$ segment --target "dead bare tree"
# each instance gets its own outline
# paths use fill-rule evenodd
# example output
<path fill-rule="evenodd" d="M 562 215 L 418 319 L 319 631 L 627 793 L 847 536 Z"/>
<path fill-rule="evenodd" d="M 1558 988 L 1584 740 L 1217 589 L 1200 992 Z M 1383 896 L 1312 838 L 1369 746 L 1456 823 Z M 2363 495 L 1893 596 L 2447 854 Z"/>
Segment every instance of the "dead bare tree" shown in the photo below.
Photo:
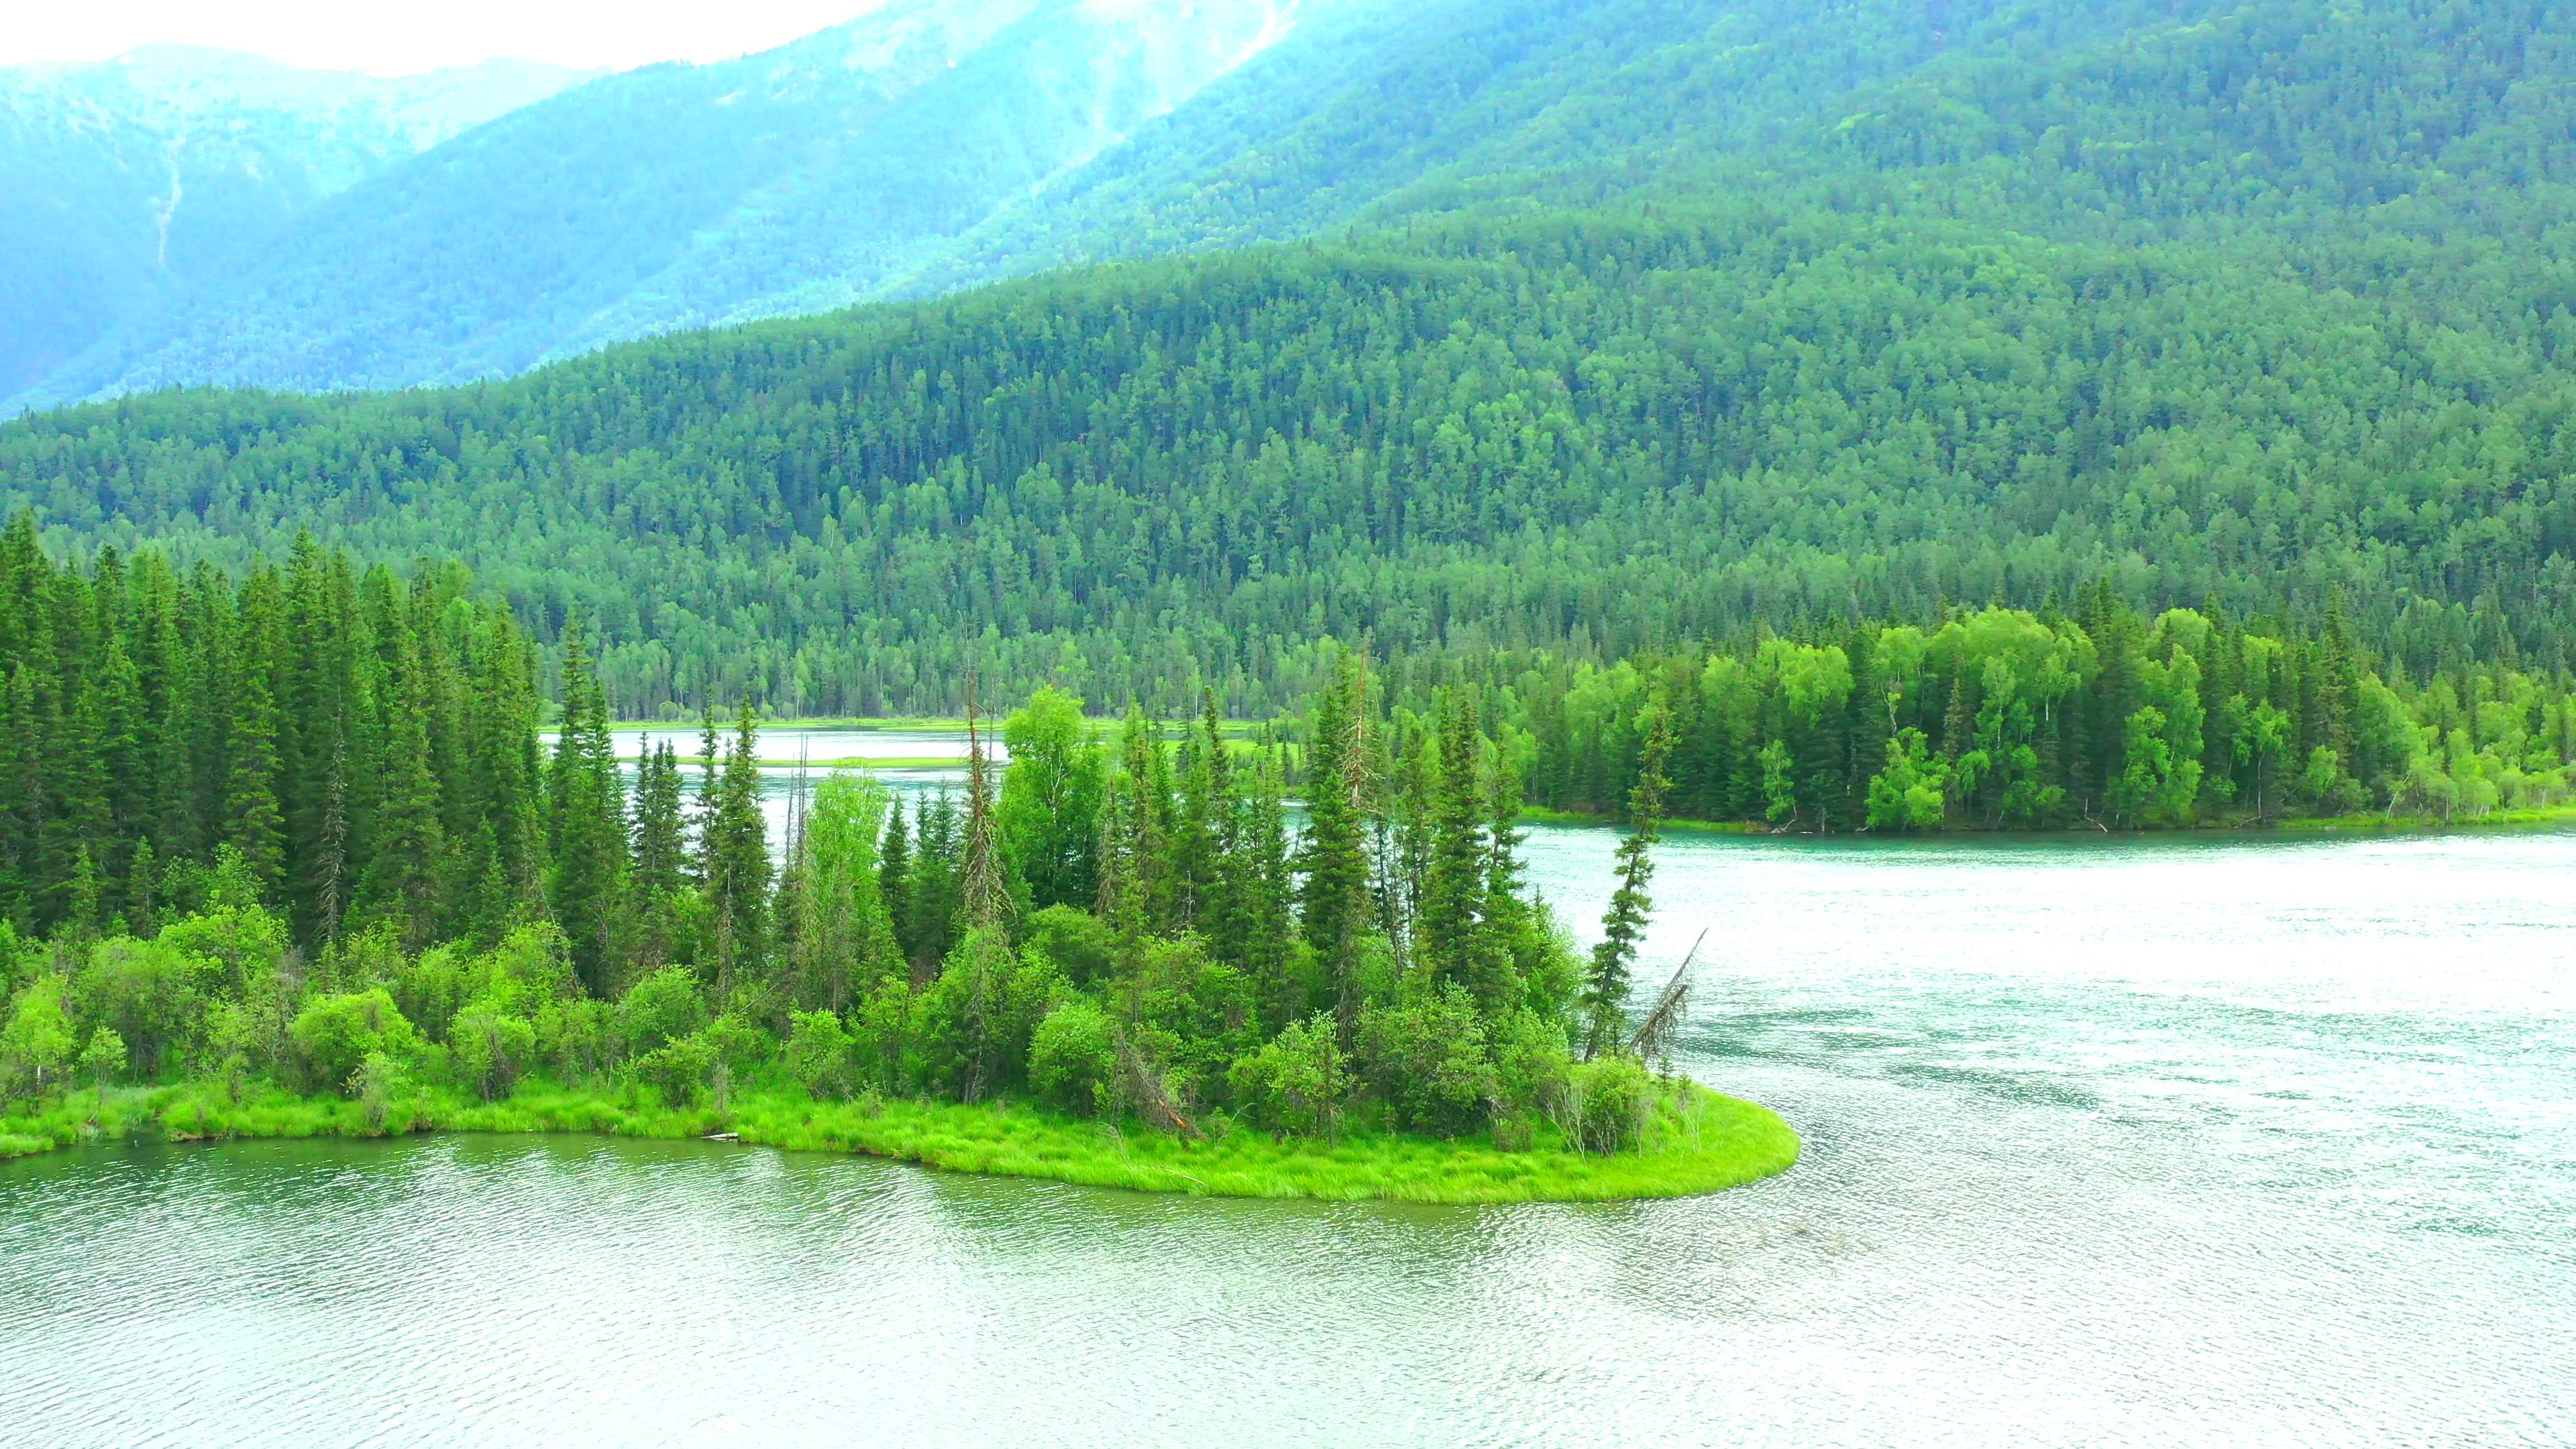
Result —
<path fill-rule="evenodd" d="M 1142 1115 L 1186 1138 L 1197 1138 L 1200 1132 L 1172 1099 L 1159 1074 L 1121 1031 L 1114 1035 L 1114 1044 L 1122 1073 L 1126 1080 L 1126 1092 Z"/>
<path fill-rule="evenodd" d="M 1660 1062 L 1660 1075 L 1669 1079 L 1671 1058 L 1681 1022 L 1686 1014 L 1690 989 L 1689 971 L 1707 933 L 1704 929 L 1658 996 L 1655 1003 L 1633 1032 L 1628 1044 L 1629 1052 L 1640 1059 Z"/>

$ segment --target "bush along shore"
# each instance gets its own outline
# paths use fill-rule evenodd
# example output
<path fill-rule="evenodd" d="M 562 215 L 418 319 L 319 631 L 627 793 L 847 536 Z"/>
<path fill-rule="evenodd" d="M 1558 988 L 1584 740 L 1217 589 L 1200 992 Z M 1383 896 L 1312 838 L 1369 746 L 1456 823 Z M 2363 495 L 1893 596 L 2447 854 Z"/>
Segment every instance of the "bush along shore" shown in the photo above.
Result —
<path fill-rule="evenodd" d="M 757 725 L 747 706 L 726 740 L 706 721 L 693 783 L 665 744 L 625 778 L 584 632 L 575 625 L 560 658 L 561 726 L 540 746 L 536 652 L 508 611 L 472 601 L 448 571 L 403 580 L 310 550 L 231 591 L 208 570 L 179 585 L 149 560 L 27 575 L 60 629 L 0 641 L 53 671 L 40 691 L 22 662 L 11 699 L 84 748 L 33 760 L 42 791 L 10 807 L 32 847 L 0 883 L 14 924 L 0 925 L 0 1132 L 10 1150 L 149 1131 L 177 1137 L 566 1127 L 857 1150 L 949 1166 L 1172 1190 L 1461 1200 L 1606 1197 L 1708 1190 L 1788 1166 L 1796 1140 L 1774 1116 L 1675 1080 L 1670 1051 L 1689 1002 L 1686 973 L 1632 992 L 1672 730 L 1652 707 L 1600 945 L 1581 952 L 1522 875 L 1514 754 L 1484 731 L 1473 691 L 1446 691 L 1428 716 L 1395 713 L 1358 654 L 1344 659 L 1303 720 L 1304 828 L 1288 829 L 1281 753 L 1232 742 L 1213 704 L 1179 737 L 1136 714 L 1109 740 L 1069 695 L 1043 689 L 1001 723 L 1007 769 L 973 730 L 963 788 L 902 805 L 865 771 L 800 775 L 781 853 L 762 807 Z"/>

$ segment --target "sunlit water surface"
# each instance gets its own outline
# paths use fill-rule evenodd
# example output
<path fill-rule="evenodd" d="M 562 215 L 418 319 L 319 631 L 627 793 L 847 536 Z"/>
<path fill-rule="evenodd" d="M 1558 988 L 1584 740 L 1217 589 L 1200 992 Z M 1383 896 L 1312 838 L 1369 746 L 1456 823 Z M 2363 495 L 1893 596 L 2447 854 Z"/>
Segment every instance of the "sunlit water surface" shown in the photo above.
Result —
<path fill-rule="evenodd" d="M 13 1445 L 633 1444 L 2556 1445 L 2576 1444 L 2576 837 L 2523 835 L 2322 843 L 1844 844 L 1679 838 L 1664 851 L 1652 956 L 1668 968 L 1706 928 L 1688 1070 L 1781 1109 L 1806 1137 L 1805 1159 L 1785 1177 L 1710 1198 L 1624 1206 L 1446 1209 L 1209 1201 L 1127 1194 L 717 1145 L 494 1138 L 98 1150 L 0 1165 L 0 1441 Z M 1608 831 L 1541 830 L 1533 872 L 1570 919 L 1589 922 L 1607 893 Z"/>

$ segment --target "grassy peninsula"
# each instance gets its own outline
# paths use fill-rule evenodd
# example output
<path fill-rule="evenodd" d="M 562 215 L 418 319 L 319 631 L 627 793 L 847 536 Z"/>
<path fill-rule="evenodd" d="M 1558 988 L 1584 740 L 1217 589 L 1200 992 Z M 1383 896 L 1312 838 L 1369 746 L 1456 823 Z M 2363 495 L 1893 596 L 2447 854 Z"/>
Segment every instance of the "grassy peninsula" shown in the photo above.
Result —
<path fill-rule="evenodd" d="M 47 609 L 56 631 L 0 630 L 14 680 L 76 654 L 74 714 L 117 742 L 105 771 L 79 729 L 18 743 L 0 814 L 34 824 L 0 876 L 0 1127 L 18 1148 L 145 1131 L 181 1138 L 429 1130 L 588 1130 L 685 1137 L 721 1129 L 776 1146 L 864 1151 L 949 1167 L 1163 1190 L 1463 1201 L 1663 1195 L 1711 1190 L 1786 1167 L 1796 1138 L 1762 1109 L 1675 1085 L 1670 1063 L 1690 999 L 1686 973 L 1633 990 L 1673 731 L 1660 713 L 1647 723 L 1600 943 L 1581 951 L 1524 875 L 1517 754 L 1471 690 L 1443 690 L 1429 714 L 1394 703 L 1361 654 L 1338 658 L 1299 731 L 1303 821 L 1290 829 L 1287 752 L 1234 737 L 1215 702 L 1178 729 L 1132 711 L 1112 739 L 1072 695 L 1043 688 L 972 743 L 961 788 L 904 800 L 863 769 L 799 780 L 783 822 L 765 804 L 758 716 L 744 701 L 727 739 L 708 720 L 698 745 L 716 766 L 684 777 L 674 741 L 621 760 L 585 625 L 573 623 L 559 664 L 560 725 L 540 731 L 538 656 L 513 613 L 433 569 L 407 580 L 308 548 L 232 591 L 209 568 L 182 592 L 157 554 L 58 568 L 21 525 L 0 538 L 0 577 Z"/>
<path fill-rule="evenodd" d="M 1220 1137 L 1190 1140 L 1088 1120 L 1024 1103 L 959 1104 L 870 1097 L 822 1103 L 788 1090 L 749 1094 L 723 1110 L 704 1105 L 680 1110 L 622 1102 L 612 1094 L 533 1084 L 506 1100 L 486 1103 L 450 1094 L 407 1095 L 379 1117 L 360 1101 L 298 1095 L 272 1087 L 233 1099 L 219 1083 L 198 1084 L 75 1093 L 29 1115 L 0 1118 L 0 1158 L 140 1136 L 187 1142 L 249 1138 L 374 1137 L 426 1131 L 599 1133 L 673 1140 L 731 1134 L 746 1143 L 799 1151 L 855 1152 L 955 1171 L 1041 1178 L 1092 1186 L 1224 1196 L 1469 1203 L 1581 1201 L 1687 1196 L 1720 1190 L 1784 1171 L 1798 1158 L 1799 1139 L 1783 1120 L 1766 1108 L 1682 1081 L 1657 1092 L 1635 1149 L 1611 1154 L 1585 1153 L 1552 1128 L 1537 1141 L 1497 1143 L 1491 1130 L 1453 1141 L 1365 1131 L 1331 1142 L 1274 1136 L 1239 1127 Z"/>

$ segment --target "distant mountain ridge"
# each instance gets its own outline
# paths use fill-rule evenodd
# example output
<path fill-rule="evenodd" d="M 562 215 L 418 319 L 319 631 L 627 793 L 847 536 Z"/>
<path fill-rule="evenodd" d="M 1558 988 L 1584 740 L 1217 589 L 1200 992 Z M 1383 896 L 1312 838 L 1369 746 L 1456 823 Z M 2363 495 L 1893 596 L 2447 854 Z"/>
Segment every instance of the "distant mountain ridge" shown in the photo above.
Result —
<path fill-rule="evenodd" d="M 1856 0 L 1821 8 L 1810 0 L 901 0 L 771 52 L 713 65 L 652 66 L 573 88 L 392 166 L 313 207 L 252 265 L 183 294 L 102 340 L 17 398 L 20 407 L 184 383 L 323 390 L 449 383 L 512 374 L 606 344 L 673 330 L 924 296 L 1058 266 L 1311 237 L 1333 227 L 1516 200 L 1590 204 L 1666 181 L 1675 169 L 1777 142 L 1853 89 L 1906 75 L 1953 49 L 1995 41 L 2042 49 L 2109 34 L 2169 5 L 2026 8 L 1989 0 Z"/>
<path fill-rule="evenodd" d="M 100 63 L 35 65 L 0 69 L 0 284 L 0 398 L 42 379 L 110 330 L 144 316 L 167 299 L 240 268 L 297 215 L 384 168 L 583 78 L 583 72 L 511 60 L 394 79 L 297 69 L 255 56 L 176 45 L 151 45 Z"/>
<path fill-rule="evenodd" d="M 900 0 L 770 52 L 712 65 L 655 65 L 578 86 L 377 174 L 317 206 L 254 267 L 195 292 L 72 361 L 26 402 L 169 384 L 216 381 L 302 388 L 389 386 L 505 374 L 608 342 L 678 328 L 839 306 L 870 296 L 922 261 L 922 249 L 969 229 L 999 206 L 1092 158 L 1315 17 L 1353 9 L 1356 0 Z"/>

